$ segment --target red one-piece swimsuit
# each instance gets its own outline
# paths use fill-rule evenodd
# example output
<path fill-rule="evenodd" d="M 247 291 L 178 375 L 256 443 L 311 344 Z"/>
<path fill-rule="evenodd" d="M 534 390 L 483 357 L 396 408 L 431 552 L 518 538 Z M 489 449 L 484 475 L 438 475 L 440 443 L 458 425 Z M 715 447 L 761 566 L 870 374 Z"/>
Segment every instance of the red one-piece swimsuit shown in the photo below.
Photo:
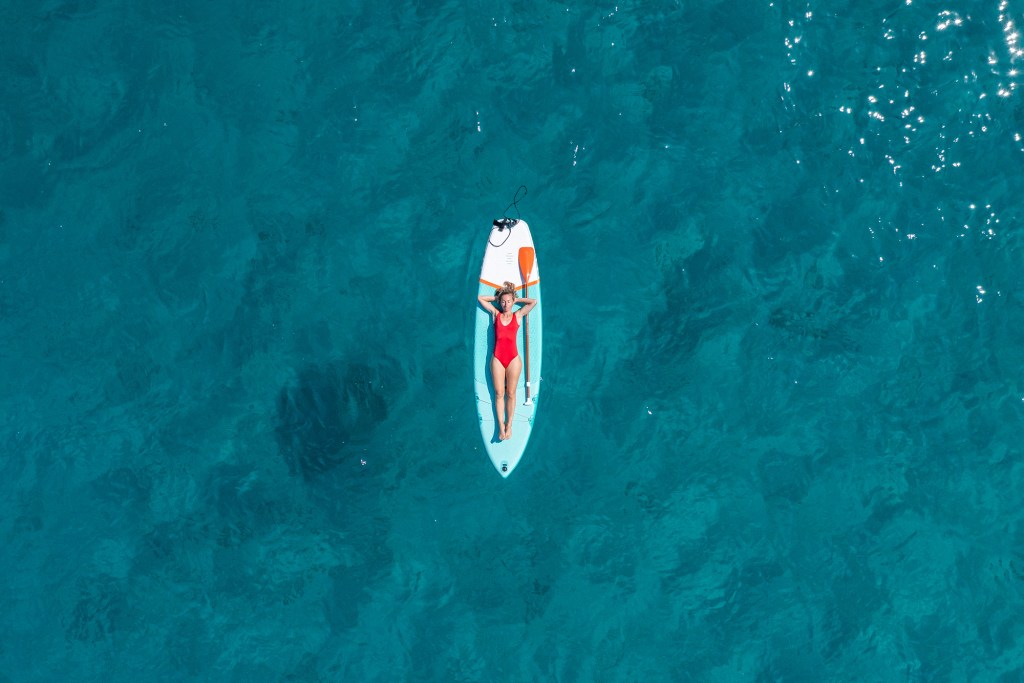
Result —
<path fill-rule="evenodd" d="M 502 324 L 500 314 L 495 317 L 495 341 L 494 356 L 506 369 L 510 362 L 518 356 L 516 341 L 517 333 L 519 326 L 517 315 L 513 314 L 511 319 L 508 324 Z"/>

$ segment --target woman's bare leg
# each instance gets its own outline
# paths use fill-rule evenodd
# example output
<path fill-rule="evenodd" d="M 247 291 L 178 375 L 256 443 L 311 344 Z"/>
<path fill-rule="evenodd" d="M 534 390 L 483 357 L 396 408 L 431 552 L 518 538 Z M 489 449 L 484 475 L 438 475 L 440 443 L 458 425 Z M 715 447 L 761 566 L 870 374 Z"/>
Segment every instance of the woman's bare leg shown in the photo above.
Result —
<path fill-rule="evenodd" d="M 497 358 L 492 356 L 491 361 L 491 371 L 495 394 L 494 405 L 498 426 L 499 440 L 505 439 L 505 398 L 506 376 L 506 369 Z"/>
<path fill-rule="evenodd" d="M 519 355 L 511 361 L 505 371 L 505 382 L 507 419 L 503 439 L 509 439 L 511 436 L 512 423 L 516 405 L 516 392 L 518 383 L 523 366 L 521 357 Z"/>

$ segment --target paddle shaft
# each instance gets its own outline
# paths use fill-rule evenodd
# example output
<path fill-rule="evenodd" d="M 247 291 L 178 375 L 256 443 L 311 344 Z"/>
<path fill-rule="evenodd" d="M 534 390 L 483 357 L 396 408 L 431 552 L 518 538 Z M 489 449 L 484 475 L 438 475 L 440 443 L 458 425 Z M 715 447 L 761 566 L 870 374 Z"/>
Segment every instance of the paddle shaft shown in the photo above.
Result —
<path fill-rule="evenodd" d="M 524 317 L 524 366 L 525 378 L 526 400 L 525 404 L 529 405 L 531 401 L 530 384 L 530 360 L 529 343 L 530 339 L 529 334 L 529 317 L 527 313 Z M 528 298 L 528 282 L 524 282 L 524 298 Z"/>

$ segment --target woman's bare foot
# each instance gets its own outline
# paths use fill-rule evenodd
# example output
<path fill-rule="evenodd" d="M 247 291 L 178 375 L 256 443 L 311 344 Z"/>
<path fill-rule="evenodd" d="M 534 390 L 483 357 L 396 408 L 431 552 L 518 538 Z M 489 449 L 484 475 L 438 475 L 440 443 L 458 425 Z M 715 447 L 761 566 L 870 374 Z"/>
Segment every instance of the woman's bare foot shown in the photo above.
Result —
<path fill-rule="evenodd" d="M 499 441 L 505 440 L 505 425 L 499 423 L 498 425 Z"/>
<path fill-rule="evenodd" d="M 512 435 L 511 432 L 511 421 L 506 427 L 504 434 L 503 439 L 506 440 L 510 439 Z"/>

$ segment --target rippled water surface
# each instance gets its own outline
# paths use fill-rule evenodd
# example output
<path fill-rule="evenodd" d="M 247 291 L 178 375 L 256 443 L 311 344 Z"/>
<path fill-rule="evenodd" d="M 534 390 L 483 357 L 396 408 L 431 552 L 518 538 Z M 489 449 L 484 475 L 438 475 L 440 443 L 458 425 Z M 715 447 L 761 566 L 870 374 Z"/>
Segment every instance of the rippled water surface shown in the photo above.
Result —
<path fill-rule="evenodd" d="M 1024 188 L 1023 2 L 642 2 L 581 7 L 539 2 L 137 3 L 14 0 L 0 6 L 0 566 L 5 577 L 0 663 L 5 680 L 1014 681 L 1024 679 L 1024 541 L 1022 217 Z M 520 186 L 545 276 L 545 365 L 535 435 L 514 477 L 499 478 L 483 451 L 473 405 L 470 348 L 475 285 L 488 227 Z"/>

